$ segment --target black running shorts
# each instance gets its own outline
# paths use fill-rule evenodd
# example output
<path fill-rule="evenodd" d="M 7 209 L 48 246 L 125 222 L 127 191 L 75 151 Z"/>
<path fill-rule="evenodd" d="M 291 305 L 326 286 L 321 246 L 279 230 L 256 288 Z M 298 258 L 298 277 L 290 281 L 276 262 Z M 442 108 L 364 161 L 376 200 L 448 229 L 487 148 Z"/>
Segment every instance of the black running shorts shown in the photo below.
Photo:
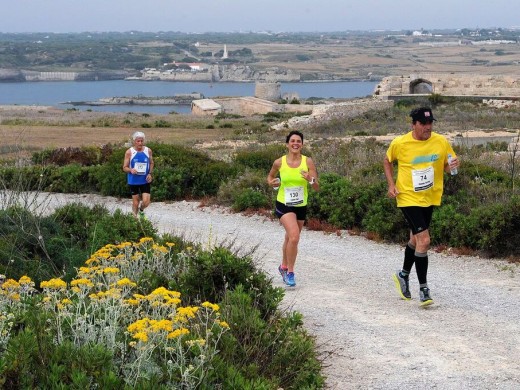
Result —
<path fill-rule="evenodd" d="M 403 213 L 405 218 L 410 226 L 413 236 L 425 230 L 429 229 L 432 217 L 433 210 L 433 206 L 426 207 L 412 206 L 402 207 L 400 208 Z"/>
<path fill-rule="evenodd" d="M 129 185 L 130 191 L 132 196 L 139 195 L 145 193 L 151 194 L 150 193 L 150 183 L 145 183 L 147 184 L 137 185 Z"/>
<path fill-rule="evenodd" d="M 297 218 L 297 220 L 306 220 L 307 206 L 301 206 L 297 207 L 293 206 L 288 206 L 278 201 L 276 201 L 275 212 L 276 216 L 279 218 L 288 213 L 295 213 Z"/>

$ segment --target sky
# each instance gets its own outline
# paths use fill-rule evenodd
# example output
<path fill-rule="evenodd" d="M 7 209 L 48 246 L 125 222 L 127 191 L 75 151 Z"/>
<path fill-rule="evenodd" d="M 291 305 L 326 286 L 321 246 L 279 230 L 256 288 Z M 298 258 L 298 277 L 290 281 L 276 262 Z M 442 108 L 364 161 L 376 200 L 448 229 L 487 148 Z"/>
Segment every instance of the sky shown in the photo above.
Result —
<path fill-rule="evenodd" d="M 141 31 L 145 32 L 176 31 L 196 33 L 209 32 L 263 31 L 278 32 L 322 32 L 356 30 L 402 30 L 511 27 L 520 27 L 520 0 L 432 0 L 428 1 L 410 0 L 119 0 L 0 0 L 0 32 L 48 32 L 61 33 L 74 32 Z"/>

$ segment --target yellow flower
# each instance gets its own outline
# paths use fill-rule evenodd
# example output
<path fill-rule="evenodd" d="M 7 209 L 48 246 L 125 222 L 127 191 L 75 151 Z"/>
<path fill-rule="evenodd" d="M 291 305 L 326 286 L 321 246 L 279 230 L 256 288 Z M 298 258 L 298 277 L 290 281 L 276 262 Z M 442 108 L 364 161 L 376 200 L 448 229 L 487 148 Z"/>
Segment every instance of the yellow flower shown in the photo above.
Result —
<path fill-rule="evenodd" d="M 202 339 L 197 339 L 195 340 L 189 340 L 185 343 L 190 347 L 195 345 L 204 346 L 206 344 L 206 340 Z"/>
<path fill-rule="evenodd" d="M 87 275 L 91 273 L 91 268 L 87 267 L 80 267 L 78 271 L 78 275 Z"/>
<path fill-rule="evenodd" d="M 174 306 L 174 307 L 178 305 L 182 301 L 178 298 L 170 298 L 165 301 L 165 305 L 170 306 Z"/>
<path fill-rule="evenodd" d="M 103 273 L 108 274 L 113 274 L 118 273 L 120 272 L 119 268 L 115 267 L 107 267 L 103 269 Z"/>
<path fill-rule="evenodd" d="M 126 303 L 130 305 L 135 306 L 139 305 L 139 300 L 135 299 L 128 299 L 124 301 Z"/>
<path fill-rule="evenodd" d="M 217 321 L 217 322 L 220 326 L 224 328 L 228 328 L 228 329 L 230 328 L 228 323 L 224 321 Z"/>
<path fill-rule="evenodd" d="M 70 285 L 73 286 L 85 287 L 89 288 L 94 286 L 94 285 L 91 280 L 90 280 L 86 278 L 79 278 L 81 279 L 76 279 L 71 281 Z"/>
<path fill-rule="evenodd" d="M 131 324 L 127 327 L 127 330 L 131 333 L 142 331 L 148 327 L 149 323 L 149 319 L 147 318 L 142 318 L 144 319 L 140 319 Z"/>
<path fill-rule="evenodd" d="M 19 284 L 22 285 L 30 285 L 30 286 L 34 285 L 30 277 L 23 275 L 19 280 Z"/>
<path fill-rule="evenodd" d="M 85 263 L 86 265 L 90 265 L 99 263 L 99 260 L 93 256 L 92 257 L 88 259 Z"/>
<path fill-rule="evenodd" d="M 131 280 L 127 278 L 123 278 L 116 282 L 117 286 L 122 287 L 126 286 L 131 287 L 136 287 L 137 285 L 136 283 L 131 281 Z"/>
<path fill-rule="evenodd" d="M 173 322 L 170 320 L 162 319 L 164 320 L 155 321 L 151 321 L 150 327 L 152 331 L 157 332 L 163 330 L 169 332 L 171 332 L 173 328 Z"/>
<path fill-rule="evenodd" d="M 117 288 L 111 288 L 104 293 L 105 297 L 110 298 L 119 299 L 121 296 L 121 290 Z"/>
<path fill-rule="evenodd" d="M 172 247 L 176 245 L 175 243 L 170 242 L 166 242 L 165 245 L 171 248 Z"/>
<path fill-rule="evenodd" d="M 2 285 L 1 287 L 6 290 L 16 290 L 20 288 L 20 283 L 13 279 L 7 279 Z"/>
<path fill-rule="evenodd" d="M 58 278 L 54 278 L 47 281 L 42 281 L 40 285 L 41 289 L 46 289 L 57 290 L 66 289 L 67 285 L 64 281 Z"/>
<path fill-rule="evenodd" d="M 11 293 L 13 294 L 9 294 L 8 298 L 9 298 L 15 301 L 20 301 L 20 294 L 16 293 Z"/>
<path fill-rule="evenodd" d="M 147 342 L 148 340 L 148 334 L 145 332 L 137 332 L 139 333 L 135 333 L 132 337 L 142 342 Z"/>
<path fill-rule="evenodd" d="M 123 242 L 116 246 L 118 250 L 119 249 L 124 249 L 128 247 L 130 247 L 133 245 L 129 242 Z"/>
<path fill-rule="evenodd" d="M 184 328 L 180 328 L 171 332 L 167 335 L 167 339 L 173 339 L 178 337 L 182 335 L 186 335 L 190 333 L 188 329 Z"/>
<path fill-rule="evenodd" d="M 218 311 L 219 309 L 219 305 L 210 303 L 211 302 L 205 301 L 202 305 L 203 307 L 210 308 L 214 311 Z"/>
<path fill-rule="evenodd" d="M 152 249 L 155 251 L 162 253 L 167 253 L 168 251 L 164 246 L 160 246 L 156 244 L 153 244 Z"/>
<path fill-rule="evenodd" d="M 181 307 L 177 309 L 177 313 L 174 319 L 181 322 L 185 322 L 188 318 L 194 318 L 197 311 L 200 308 L 196 307 L 186 306 L 188 307 Z"/>
<path fill-rule="evenodd" d="M 72 304 L 72 301 L 70 299 L 66 298 L 63 298 L 61 302 L 63 305 Z"/>

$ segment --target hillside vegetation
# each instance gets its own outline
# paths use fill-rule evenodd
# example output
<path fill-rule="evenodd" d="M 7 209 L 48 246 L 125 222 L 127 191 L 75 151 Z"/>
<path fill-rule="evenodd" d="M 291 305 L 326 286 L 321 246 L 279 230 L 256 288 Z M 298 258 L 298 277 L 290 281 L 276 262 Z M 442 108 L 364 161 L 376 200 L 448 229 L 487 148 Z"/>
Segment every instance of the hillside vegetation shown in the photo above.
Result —
<path fill-rule="evenodd" d="M 392 201 L 386 198 L 386 187 L 382 167 L 382 161 L 390 136 L 408 131 L 410 126 L 408 115 L 412 102 L 403 101 L 388 109 L 367 113 L 355 118 L 335 119 L 304 127 L 306 152 L 315 158 L 321 176 L 322 192 L 312 195 L 309 225 L 322 229 L 348 229 L 364 233 L 374 238 L 402 242 L 407 236 L 404 220 Z M 281 119 L 267 115 L 254 118 L 216 118 L 194 123 L 206 124 L 208 134 L 213 134 L 217 128 L 231 130 L 224 139 L 207 143 L 203 141 L 181 145 L 154 141 L 154 127 L 148 128 L 149 144 L 155 151 L 157 172 L 155 176 L 153 196 L 155 200 L 203 199 L 233 207 L 236 211 L 272 209 L 273 191 L 265 184 L 265 176 L 275 158 L 284 153 L 283 139 L 286 131 L 271 131 L 269 124 Z M 434 245 L 476 251 L 495 256 L 519 256 L 515 245 L 518 220 L 519 185 L 518 146 L 508 149 L 508 143 L 499 141 L 475 146 L 459 143 L 455 148 L 464 163 L 458 176 L 446 178 L 444 206 L 435 211 L 442 216 L 434 219 Z M 60 192 L 92 192 L 121 197 L 127 196 L 125 179 L 120 170 L 125 146 L 120 143 L 86 149 L 83 142 L 83 147 L 42 150 L 33 154 L 30 163 L 20 171 L 19 167 L 5 163 L 2 174 L 5 187 L 11 187 L 22 179 L 26 189 Z M 520 114 L 517 109 L 502 109 L 488 108 L 476 102 L 452 101 L 443 103 L 437 101 L 435 111 L 438 121 L 435 125 L 440 132 L 458 130 L 461 139 L 473 130 L 508 129 L 512 139 L 519 136 L 516 127 Z M 167 127 L 174 131 L 178 123 L 187 124 L 178 116 L 173 116 Z M 154 117 L 146 117 L 146 121 L 154 124 Z"/>
<path fill-rule="evenodd" d="M 0 34 L 0 69 L 18 69 L 42 71 L 124 71 L 128 75 L 134 75 L 144 68 L 162 68 L 165 64 L 197 62 L 208 64 L 235 64 L 248 65 L 258 70 L 276 67 L 300 72 L 301 80 L 349 80 L 380 79 L 385 76 L 408 74 L 418 72 L 451 72 L 473 74 L 499 74 L 518 75 L 519 30 L 499 29 L 494 30 L 472 29 L 428 31 L 421 31 L 422 35 L 413 35 L 412 31 L 372 32 L 354 31 L 311 33 L 276 33 L 190 34 L 170 32 L 83 33 L 69 34 L 42 33 L 20 34 Z M 227 48 L 228 58 L 222 59 L 225 44 Z"/>

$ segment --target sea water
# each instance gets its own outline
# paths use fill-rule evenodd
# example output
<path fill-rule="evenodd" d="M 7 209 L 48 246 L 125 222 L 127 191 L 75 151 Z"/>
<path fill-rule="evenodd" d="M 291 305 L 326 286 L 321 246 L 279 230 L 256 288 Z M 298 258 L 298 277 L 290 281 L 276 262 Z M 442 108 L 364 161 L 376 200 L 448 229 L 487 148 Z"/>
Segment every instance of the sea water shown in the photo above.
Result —
<path fill-rule="evenodd" d="M 189 93 L 202 93 L 206 98 L 219 97 L 254 96 L 255 83 L 221 82 L 217 83 L 117 80 L 109 81 L 71 81 L 49 82 L 17 82 L 0 83 L 0 105 L 34 105 L 51 106 L 65 109 L 74 107 L 81 110 L 86 110 L 112 112 L 137 112 L 166 113 L 171 112 L 190 113 L 190 105 L 146 106 L 133 105 L 81 106 L 73 106 L 65 102 L 96 101 L 102 98 L 138 96 L 151 97 L 163 97 Z M 372 94 L 378 82 L 372 81 L 360 82 L 329 82 L 281 83 L 281 93 L 297 93 L 301 99 L 312 98 L 352 98 L 365 97 Z"/>

